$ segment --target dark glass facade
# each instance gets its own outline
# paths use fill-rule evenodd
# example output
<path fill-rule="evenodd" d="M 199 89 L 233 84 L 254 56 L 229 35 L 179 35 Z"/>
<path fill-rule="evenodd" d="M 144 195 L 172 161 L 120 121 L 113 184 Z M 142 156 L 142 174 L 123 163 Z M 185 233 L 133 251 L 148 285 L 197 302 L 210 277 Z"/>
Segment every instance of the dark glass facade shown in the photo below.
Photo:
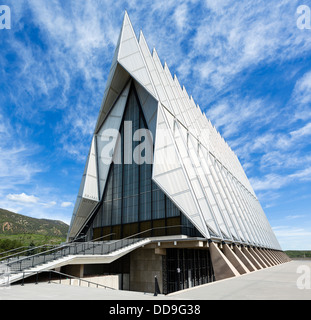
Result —
<path fill-rule="evenodd" d="M 133 141 L 132 137 L 135 132 L 140 129 L 148 129 L 134 86 L 132 86 L 127 103 L 120 130 L 120 140 L 122 164 L 113 163 L 111 165 L 102 201 L 83 231 L 83 234 L 87 234 L 87 240 L 91 240 L 98 239 L 102 237 L 114 239 L 120 239 L 140 233 L 140 237 L 160 236 L 181 234 L 196 237 L 203 237 L 192 224 L 152 180 L 152 164 L 145 163 L 141 164 L 136 164 L 132 157 L 133 153 L 139 151 L 141 157 L 145 157 L 145 148 L 139 149 L 146 137 L 142 136 L 141 141 Z M 131 151 L 129 148 L 129 137 L 131 140 Z M 114 234 L 109 237 L 105 237 L 110 234 Z"/>
<path fill-rule="evenodd" d="M 163 293 L 166 294 L 185 289 L 204 284 L 215 281 L 213 269 L 209 250 L 189 249 L 166 249 L 166 256 L 164 256 L 163 271 Z"/>

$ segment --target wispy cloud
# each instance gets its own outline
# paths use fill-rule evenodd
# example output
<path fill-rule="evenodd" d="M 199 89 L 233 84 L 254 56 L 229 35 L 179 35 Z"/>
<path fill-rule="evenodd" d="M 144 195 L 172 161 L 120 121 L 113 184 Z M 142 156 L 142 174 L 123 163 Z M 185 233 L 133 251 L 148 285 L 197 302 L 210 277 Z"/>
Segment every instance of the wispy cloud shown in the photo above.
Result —
<path fill-rule="evenodd" d="M 7 199 L 9 199 L 9 200 L 21 203 L 32 203 L 30 204 L 38 203 L 39 199 L 33 195 L 27 195 L 24 193 L 20 194 L 11 194 L 7 195 Z"/>
<path fill-rule="evenodd" d="M 24 192 L 20 194 L 8 194 L 4 197 L 0 198 L 0 208 L 4 208 L 13 212 L 18 213 L 36 218 L 45 218 L 64 221 L 64 222 L 69 223 L 70 219 L 68 213 L 70 213 L 72 209 L 72 203 L 70 202 L 61 201 L 61 197 L 54 195 L 46 195 L 43 193 L 39 195 L 28 194 Z"/>
<path fill-rule="evenodd" d="M 188 21 L 188 16 L 189 16 L 187 3 L 183 3 L 178 6 L 177 6 L 175 11 L 174 14 L 174 18 L 177 26 L 180 31 L 183 32 L 185 27 L 187 27 Z"/>
<path fill-rule="evenodd" d="M 290 178 L 286 176 L 282 176 L 275 174 L 269 174 L 262 178 L 251 178 L 250 180 L 253 187 L 255 191 L 279 189 L 289 183 L 290 179 Z"/>
<path fill-rule="evenodd" d="M 252 1 L 233 2 L 227 1 L 205 1 L 207 7 L 212 13 L 208 14 L 202 19 L 194 40 L 195 55 L 201 55 L 202 59 L 200 62 L 205 62 L 208 66 L 209 72 L 206 74 L 206 69 L 199 66 L 197 70 L 203 79 L 208 79 L 215 88 L 222 88 L 239 73 L 264 61 L 267 63 L 288 60 L 304 54 L 311 46 L 311 41 L 302 34 L 296 26 L 296 17 L 297 1 L 283 1 L 275 3 L 270 2 L 268 6 L 265 1 L 258 1 L 255 3 Z"/>
<path fill-rule="evenodd" d="M 290 134 L 293 140 L 299 139 L 306 136 L 310 136 L 311 134 L 311 122 L 309 123 L 306 124 L 306 125 L 299 129 L 294 131 L 290 132 Z M 311 78 L 310 79 L 311 81 Z"/>
<path fill-rule="evenodd" d="M 305 169 L 297 171 L 291 174 L 283 175 L 273 174 L 269 174 L 265 176 L 262 178 L 252 178 L 250 179 L 253 187 L 255 191 L 268 190 L 272 190 L 279 189 L 289 184 L 289 183 L 301 181 L 311 181 L 311 167 Z"/>
<path fill-rule="evenodd" d="M 305 215 L 288 215 L 290 216 L 286 216 L 285 219 L 292 220 L 294 220 L 304 218 L 307 216 Z"/>
<path fill-rule="evenodd" d="M 252 127 L 252 130 L 260 129 L 264 125 L 273 121 L 277 117 L 278 112 L 270 106 L 262 99 L 252 99 L 249 97 L 243 97 L 231 96 L 218 101 L 213 105 L 206 109 L 206 115 L 212 122 L 222 133 L 225 138 L 233 139 L 237 133 L 240 137 L 242 132 L 246 132 L 248 127 Z"/>
<path fill-rule="evenodd" d="M 307 71 L 301 78 L 296 81 L 295 87 L 293 91 L 291 100 L 288 105 L 294 107 L 295 112 L 295 116 L 294 119 L 296 120 L 303 119 L 301 120 L 310 119 L 311 117 L 311 109 L 310 105 L 311 101 L 311 71 Z"/>
<path fill-rule="evenodd" d="M 84 145 L 83 137 L 88 138 L 93 132 L 98 111 L 100 107 L 106 79 L 109 71 L 111 55 L 119 33 L 119 23 L 115 16 L 103 15 L 103 6 L 109 4 L 90 1 L 82 3 L 72 2 L 30 0 L 29 3 L 23 1 L 15 5 L 18 13 L 15 17 L 15 28 L 20 32 L 26 27 L 24 17 L 21 13 L 22 9 L 28 10 L 30 19 L 26 23 L 35 30 L 36 44 L 30 44 L 30 35 L 23 33 L 23 37 L 11 37 L 7 47 L 13 52 L 16 57 L 20 71 L 17 78 L 10 74 L 6 74 L 6 80 L 12 84 L 7 93 L 15 103 L 15 114 L 33 123 L 36 122 L 43 127 L 46 120 L 46 111 L 56 114 L 61 112 L 61 116 L 58 120 L 54 133 L 59 136 L 59 146 L 64 146 L 63 151 L 66 152 L 71 149 L 67 147 L 71 143 L 79 155 Z M 68 140 L 68 128 L 72 139 Z M 0 66 L 5 54 L 0 61 Z"/>
<path fill-rule="evenodd" d="M 283 225 L 281 226 L 276 226 L 272 228 L 281 245 L 284 251 L 285 250 L 289 250 L 294 249 L 294 250 L 298 248 L 301 250 L 310 250 L 311 248 L 311 229 L 292 226 Z"/>
<path fill-rule="evenodd" d="M 24 193 L 20 193 L 22 194 L 9 194 L 5 197 L 9 200 L 15 202 L 19 204 L 27 205 L 31 206 L 35 204 L 36 205 L 46 207 L 48 208 L 53 207 L 57 204 L 57 202 L 53 200 L 54 201 L 49 201 L 47 202 L 43 201 L 39 198 L 33 195 L 28 195 Z"/>
<path fill-rule="evenodd" d="M 31 158 L 40 148 L 31 142 L 26 141 L 21 138 L 13 128 L 13 126 L 7 118 L 2 114 L 0 109 L 0 155 L 1 153 L 0 162 L 0 179 L 6 183 L 1 183 L 0 188 L 0 196 L 2 191 L 11 189 L 16 185 L 21 185 L 30 182 L 32 178 L 43 170 L 42 166 Z"/>
<path fill-rule="evenodd" d="M 71 202 L 62 202 L 61 207 L 65 208 L 69 207 L 73 207 L 74 204 Z"/>

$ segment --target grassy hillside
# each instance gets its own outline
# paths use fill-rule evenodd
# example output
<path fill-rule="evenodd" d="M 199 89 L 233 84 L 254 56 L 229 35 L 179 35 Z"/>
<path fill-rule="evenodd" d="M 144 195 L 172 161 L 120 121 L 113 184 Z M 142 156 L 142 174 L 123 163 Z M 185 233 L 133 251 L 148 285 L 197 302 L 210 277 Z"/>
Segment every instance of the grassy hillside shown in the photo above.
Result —
<path fill-rule="evenodd" d="M 44 219 L 38 219 L 25 216 L 2 209 L 0 209 L 0 252 L 9 250 L 23 246 L 38 246 L 44 244 L 58 244 L 65 241 L 69 226 L 66 224 L 60 221 Z"/>
<path fill-rule="evenodd" d="M 288 255 L 289 258 L 293 259 L 297 258 L 301 259 L 302 258 L 310 259 L 311 257 L 311 251 L 304 250 L 306 251 L 300 250 L 289 250 L 284 252 Z"/>
<path fill-rule="evenodd" d="M 68 225 L 60 221 L 44 219 L 38 219 L 25 216 L 18 214 L 2 209 L 0 209 L 0 234 L 5 235 L 30 234 L 36 234 L 40 235 L 49 236 L 66 237 L 68 229 Z"/>

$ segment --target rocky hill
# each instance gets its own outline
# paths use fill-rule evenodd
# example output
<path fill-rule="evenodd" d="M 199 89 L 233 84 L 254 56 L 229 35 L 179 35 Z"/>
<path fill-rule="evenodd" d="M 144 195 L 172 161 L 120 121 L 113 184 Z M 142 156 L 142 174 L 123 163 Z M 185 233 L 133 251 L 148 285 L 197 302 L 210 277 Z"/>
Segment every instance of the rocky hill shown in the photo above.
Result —
<path fill-rule="evenodd" d="M 2 209 L 0 209 L 0 235 L 7 235 L 30 234 L 36 234 L 46 236 L 61 237 L 63 238 L 67 236 L 69 226 L 63 222 L 55 220 L 42 219 L 38 219 L 25 216 Z"/>

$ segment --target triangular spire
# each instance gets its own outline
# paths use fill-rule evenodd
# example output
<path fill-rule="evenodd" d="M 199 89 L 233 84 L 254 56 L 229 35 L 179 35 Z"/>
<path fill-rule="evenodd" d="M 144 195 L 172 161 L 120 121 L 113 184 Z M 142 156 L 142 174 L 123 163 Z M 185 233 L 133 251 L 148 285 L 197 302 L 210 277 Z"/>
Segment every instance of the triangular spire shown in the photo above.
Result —
<path fill-rule="evenodd" d="M 124 25 L 126 21 L 127 12 L 126 11 L 124 18 L 122 27 L 120 32 L 115 51 L 109 74 L 107 81 L 103 99 L 100 111 L 95 130 L 95 134 L 99 131 L 108 113 L 110 108 L 118 98 L 122 91 L 129 78 L 129 74 L 125 70 L 119 66 L 118 62 L 118 58 L 120 49 L 121 38 L 124 37 Z"/>
<path fill-rule="evenodd" d="M 132 77 L 136 80 L 143 86 L 156 98 L 156 95 L 150 75 L 140 47 L 136 36 L 127 12 L 125 12 L 123 24 L 120 39 L 120 43 L 117 60 L 119 64 L 123 66 L 123 68 L 129 72 Z"/>
<path fill-rule="evenodd" d="M 146 40 L 142 31 L 140 31 L 139 44 L 145 62 L 151 77 L 152 82 L 155 90 L 155 98 L 159 100 L 160 99 L 158 91 L 157 86 L 160 82 L 160 78 L 159 80 L 157 73 L 156 75 L 153 59 Z"/>
<path fill-rule="evenodd" d="M 102 104 L 95 131 L 96 134 L 100 129 L 109 111 L 110 106 L 114 104 L 123 90 L 131 75 L 136 80 L 155 97 L 156 97 L 155 91 L 142 54 L 134 31 L 130 20 L 127 11 L 125 11 L 124 17 L 115 52 L 109 75 L 107 81 L 106 88 Z"/>
<path fill-rule="evenodd" d="M 131 22 L 128 15 L 127 11 L 125 11 L 124 17 L 120 34 L 120 43 L 123 42 L 124 42 L 132 38 L 136 38 Z M 118 58 L 120 57 L 120 49 L 119 47 Z"/>

